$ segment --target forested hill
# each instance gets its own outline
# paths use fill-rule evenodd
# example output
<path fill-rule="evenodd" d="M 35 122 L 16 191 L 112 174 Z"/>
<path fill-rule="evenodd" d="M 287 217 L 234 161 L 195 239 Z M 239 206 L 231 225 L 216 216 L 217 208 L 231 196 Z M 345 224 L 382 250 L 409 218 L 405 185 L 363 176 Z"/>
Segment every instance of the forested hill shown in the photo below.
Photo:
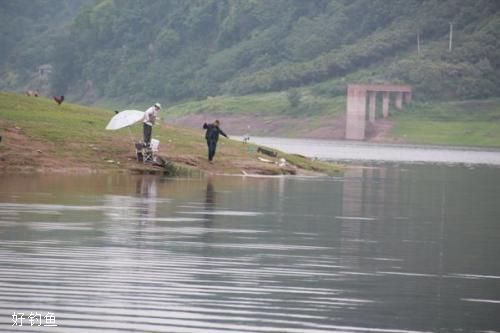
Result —
<path fill-rule="evenodd" d="M 0 90 L 18 90 L 29 85 L 30 81 L 36 80 L 38 67 L 45 64 L 54 64 L 54 56 L 61 45 L 61 39 L 67 25 L 71 25 L 83 4 L 92 3 L 92 0 L 0 0 Z M 32 87 L 36 89 L 40 87 Z"/>
<path fill-rule="evenodd" d="M 240 95 L 273 91 L 285 91 L 295 87 L 308 88 L 314 94 L 331 96 L 344 94 L 346 82 L 399 82 L 414 85 L 417 98 L 434 99 L 464 99 L 500 96 L 500 2 L 496 0 L 186 0 L 178 1 L 154 0 L 99 0 L 82 7 L 66 28 L 57 30 L 60 35 L 48 45 L 39 46 L 30 35 L 20 40 L 34 50 L 47 48 L 42 61 L 32 57 L 33 64 L 20 63 L 13 57 L 1 65 L 2 89 L 20 88 L 22 81 L 9 87 L 5 80 L 6 75 L 19 75 L 44 63 L 52 64 L 51 86 L 53 94 L 66 94 L 84 102 L 91 102 L 96 99 L 119 99 L 135 103 L 158 98 L 172 103 L 180 101 L 224 94 Z M 20 7 L 56 1 L 33 0 L 20 2 Z M 2 0 L 2 9 L 12 2 Z M 452 33 L 450 50 L 450 29 Z"/>

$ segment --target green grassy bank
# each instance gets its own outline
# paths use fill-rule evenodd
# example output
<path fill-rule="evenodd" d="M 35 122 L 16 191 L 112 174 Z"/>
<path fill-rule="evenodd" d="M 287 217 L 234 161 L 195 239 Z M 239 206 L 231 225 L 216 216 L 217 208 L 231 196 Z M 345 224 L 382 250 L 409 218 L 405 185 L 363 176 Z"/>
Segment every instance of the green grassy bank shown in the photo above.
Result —
<path fill-rule="evenodd" d="M 439 144 L 469 146 L 500 147 L 500 99 L 491 99 L 489 100 L 479 100 L 456 102 L 427 103 L 415 102 L 406 107 L 404 112 L 396 112 L 392 114 L 395 124 L 392 134 L 396 137 L 401 138 L 410 143 L 429 144 Z"/>
<path fill-rule="evenodd" d="M 0 93 L 0 134 L 2 138 L 0 145 L 0 171 L 14 172 L 18 170 L 29 171 L 64 170 L 113 170 L 120 171 L 142 167 L 135 159 L 134 143 L 142 139 L 142 124 L 136 124 L 128 128 L 107 132 L 104 127 L 115 114 L 112 110 L 87 107 L 66 102 L 58 106 L 53 100 L 41 97 L 32 97 L 9 93 Z M 271 174 L 312 172 L 333 173 L 341 170 L 341 166 L 311 160 L 303 157 L 279 153 L 278 158 L 283 157 L 292 164 L 289 169 L 283 169 L 272 163 L 264 163 L 258 159 L 260 154 L 256 152 L 256 147 L 224 138 L 220 140 L 215 164 L 209 164 L 206 160 L 207 149 L 203 131 L 177 127 L 163 123 L 153 129 L 153 137 L 161 140 L 160 153 L 169 160 L 180 166 L 215 173 L 248 173 Z"/>
<path fill-rule="evenodd" d="M 193 101 L 172 106 L 167 109 L 167 114 L 174 116 L 180 116 L 195 113 L 209 112 L 229 114 L 243 114 L 270 115 L 286 115 L 299 117 L 310 116 L 315 116 L 327 114 L 336 115 L 345 111 L 345 97 L 339 97 L 330 98 L 311 95 L 307 92 L 298 90 L 291 92 L 284 92 L 276 93 L 258 94 L 242 96 L 222 96 L 210 97 L 201 101 Z"/>

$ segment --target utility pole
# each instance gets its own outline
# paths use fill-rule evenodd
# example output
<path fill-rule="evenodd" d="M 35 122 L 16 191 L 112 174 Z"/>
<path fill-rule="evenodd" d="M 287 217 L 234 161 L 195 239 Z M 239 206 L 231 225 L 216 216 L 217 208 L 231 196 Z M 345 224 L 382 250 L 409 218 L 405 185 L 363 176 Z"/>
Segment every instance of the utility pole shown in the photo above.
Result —
<path fill-rule="evenodd" d="M 452 46 L 453 32 L 453 22 L 450 21 L 449 23 L 450 27 L 449 38 L 449 52 L 453 51 L 452 50 Z"/>
<path fill-rule="evenodd" d="M 420 29 L 418 29 L 417 32 L 417 53 L 420 58 L 421 51 L 420 53 Z"/>

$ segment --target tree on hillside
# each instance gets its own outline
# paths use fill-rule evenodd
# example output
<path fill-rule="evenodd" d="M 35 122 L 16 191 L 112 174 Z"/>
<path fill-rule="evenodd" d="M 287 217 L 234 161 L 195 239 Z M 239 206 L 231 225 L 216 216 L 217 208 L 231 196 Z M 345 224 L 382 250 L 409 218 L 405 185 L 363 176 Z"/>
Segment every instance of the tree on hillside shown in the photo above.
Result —
<path fill-rule="evenodd" d="M 187 99 L 200 99 L 219 94 L 246 94 L 275 91 L 287 91 L 294 88 L 323 84 L 316 92 L 337 93 L 341 90 L 335 82 L 328 88 L 328 84 L 349 76 L 359 82 L 386 81 L 413 84 L 425 98 L 464 98 L 498 96 L 500 9 L 497 0 L 415 0 L 397 1 L 375 0 L 251 0 L 152 0 L 145 2 L 126 0 L 24 0 L 16 1 L 0 0 L 0 28 L 7 33 L 0 36 L 0 48 L 6 56 L 0 59 L 0 84 L 13 81 L 18 88 L 29 79 L 29 74 L 39 65 L 47 63 L 53 66 L 52 87 L 59 95 L 65 89 L 76 98 L 83 98 L 86 87 L 92 86 L 99 98 L 121 98 L 125 101 L 136 101 L 160 98 L 175 102 Z M 55 3 L 61 5 L 64 13 L 74 13 L 66 29 L 62 23 L 56 24 L 48 8 Z M 422 42 L 420 59 L 414 59 L 417 30 Z M 453 52 L 448 52 L 449 23 L 453 21 Z M 19 23 L 26 29 L 14 29 Z"/>

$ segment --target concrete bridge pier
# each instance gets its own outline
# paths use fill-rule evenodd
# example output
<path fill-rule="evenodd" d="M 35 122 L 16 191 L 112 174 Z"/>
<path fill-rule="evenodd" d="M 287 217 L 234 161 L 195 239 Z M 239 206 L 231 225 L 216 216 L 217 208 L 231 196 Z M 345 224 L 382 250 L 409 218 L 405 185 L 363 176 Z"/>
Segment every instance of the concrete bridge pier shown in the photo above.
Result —
<path fill-rule="evenodd" d="M 383 92 L 382 109 L 382 113 L 384 118 L 389 116 L 390 93 L 396 93 L 395 102 L 396 109 L 403 110 L 403 102 L 408 103 L 411 99 L 411 87 L 403 85 L 386 85 L 368 84 L 364 85 L 360 84 L 350 84 L 348 87 L 347 96 L 346 139 L 355 140 L 365 140 L 365 134 L 367 117 L 370 123 L 375 123 L 377 118 L 376 107 L 376 96 L 377 92 Z M 367 113 L 367 103 L 368 105 L 368 116 Z"/>
<path fill-rule="evenodd" d="M 346 138 L 350 139 L 359 140 L 363 140 L 365 135 L 366 119 L 366 90 L 357 86 L 348 87 L 347 106 L 346 133 Z"/>
<path fill-rule="evenodd" d="M 395 108 L 400 111 L 402 110 L 403 106 L 403 93 L 401 92 L 397 92 L 396 95 L 395 104 Z"/>
<path fill-rule="evenodd" d="M 412 99 L 412 95 L 411 91 L 409 92 L 404 92 L 403 95 L 403 99 L 405 104 L 406 104 L 410 103 Z"/>
<path fill-rule="evenodd" d="M 383 104 L 382 102 L 383 117 L 385 118 L 389 116 L 389 98 L 390 100 L 389 92 L 383 92 Z"/>
<path fill-rule="evenodd" d="M 372 123 L 374 123 L 376 118 L 376 92 L 372 91 L 370 91 L 369 93 L 368 91 L 369 101 L 369 121 Z"/>

